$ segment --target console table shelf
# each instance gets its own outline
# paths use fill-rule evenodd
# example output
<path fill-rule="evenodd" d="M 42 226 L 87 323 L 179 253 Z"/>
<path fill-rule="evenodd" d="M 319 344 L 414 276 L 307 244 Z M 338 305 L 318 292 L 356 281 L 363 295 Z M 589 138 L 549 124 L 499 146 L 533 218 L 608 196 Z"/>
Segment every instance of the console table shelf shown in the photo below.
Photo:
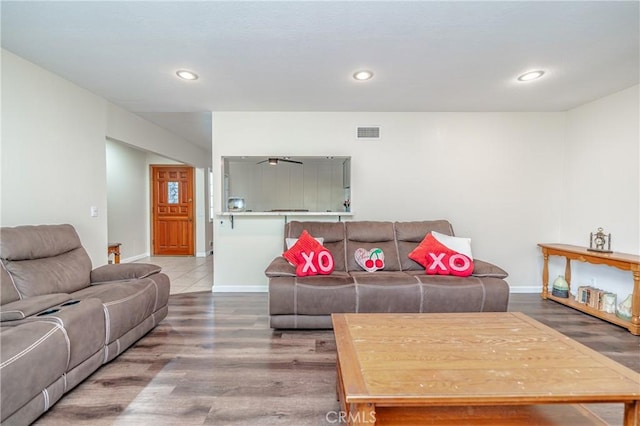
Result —
<path fill-rule="evenodd" d="M 542 299 L 549 299 L 628 329 L 633 335 L 640 335 L 640 256 L 620 252 L 606 253 L 591 251 L 584 247 L 562 244 L 542 244 L 537 244 L 542 250 L 544 260 L 542 278 L 543 282 Z M 593 264 L 602 264 L 618 268 L 622 270 L 631 271 L 633 275 L 632 312 L 631 320 L 625 320 L 613 314 L 600 311 L 582 303 L 577 302 L 571 294 L 566 298 L 557 297 L 551 294 L 548 288 L 549 282 L 548 259 L 550 255 L 565 257 L 566 261 L 565 270 L 565 279 L 570 287 L 571 275 L 571 260 L 576 260 Z"/>

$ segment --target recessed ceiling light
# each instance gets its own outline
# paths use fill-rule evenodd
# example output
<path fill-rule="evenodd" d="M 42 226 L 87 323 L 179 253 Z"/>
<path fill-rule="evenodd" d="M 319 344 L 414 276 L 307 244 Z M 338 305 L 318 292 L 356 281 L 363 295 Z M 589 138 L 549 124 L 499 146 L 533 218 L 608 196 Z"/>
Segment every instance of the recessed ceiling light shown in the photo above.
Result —
<path fill-rule="evenodd" d="M 529 71 L 521 75 L 516 79 L 519 81 L 529 81 L 537 79 L 543 76 L 546 73 L 542 70 L 535 70 L 533 71 Z"/>
<path fill-rule="evenodd" d="M 362 70 L 358 71 L 353 74 L 353 78 L 359 81 L 362 81 L 369 80 L 374 77 L 372 76 L 375 74 L 371 71 L 367 70 Z"/>
<path fill-rule="evenodd" d="M 187 80 L 196 80 L 200 77 L 199 76 L 193 72 L 188 70 L 177 70 L 176 75 L 182 79 Z"/>

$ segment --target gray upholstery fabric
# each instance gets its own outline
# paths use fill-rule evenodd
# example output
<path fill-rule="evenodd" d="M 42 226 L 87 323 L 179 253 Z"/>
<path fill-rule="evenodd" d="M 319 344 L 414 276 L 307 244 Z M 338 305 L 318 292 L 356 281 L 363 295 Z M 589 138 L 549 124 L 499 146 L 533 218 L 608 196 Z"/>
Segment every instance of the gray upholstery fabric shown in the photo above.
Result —
<path fill-rule="evenodd" d="M 91 261 L 81 244 L 78 234 L 70 224 L 49 225 L 6 227 L 0 229 L 0 257 L 17 290 L 22 297 L 27 297 L 53 293 L 73 292 L 88 285 L 91 268 Z"/>
<path fill-rule="evenodd" d="M 54 293 L 29 298 L 8 303 L 0 306 L 0 321 L 11 321 L 20 320 L 51 308 L 68 301 L 72 298 L 66 293 Z"/>
<path fill-rule="evenodd" d="M 422 241 L 428 232 L 435 231 L 453 236 L 453 230 L 449 222 L 442 220 L 432 221 L 402 222 L 348 222 L 344 224 L 321 222 L 292 222 L 285 227 L 285 236 L 296 236 L 306 228 L 314 237 L 323 237 L 338 248 L 339 257 L 343 255 L 346 269 L 336 269 L 332 274 L 296 278 L 294 267 L 281 257 L 274 259 L 265 271 L 269 281 L 269 303 L 270 323 L 272 328 L 332 328 L 330 314 L 345 312 L 399 312 L 406 313 L 507 311 L 509 296 L 509 286 L 503 279 L 508 275 L 504 270 L 490 263 L 478 260 L 473 273 L 478 276 L 464 277 L 426 275 L 422 266 L 408 258 L 408 254 Z M 357 265 L 353 256 L 357 248 L 371 249 L 375 247 L 381 248 L 385 254 L 385 268 L 372 273 L 365 271 Z M 344 241 L 337 241 L 342 229 Z"/>
<path fill-rule="evenodd" d="M 45 225 L 10 227 L 4 227 L 0 229 L 0 258 L 12 261 L 28 260 L 52 257 L 71 251 L 82 246 L 78 235 L 73 226 L 66 224 L 60 225 Z"/>
<path fill-rule="evenodd" d="M 49 314 L 44 313 L 31 319 L 37 321 L 44 321 L 56 324 L 63 328 L 70 343 L 70 358 L 67 366 L 67 370 L 74 368 L 103 348 L 105 341 L 106 326 L 102 303 L 97 299 L 88 299 L 80 300 L 76 299 L 61 304 L 50 310 L 56 311 Z M 92 324 L 88 328 L 87 324 Z"/>
<path fill-rule="evenodd" d="M 157 273 L 161 272 L 161 267 L 153 264 L 139 263 L 128 263 L 124 264 L 110 264 L 104 265 L 93 270 L 90 275 L 90 283 L 124 280 L 138 278 L 145 278 Z"/>
<path fill-rule="evenodd" d="M 19 300 L 20 296 L 10 276 L 6 270 L 3 263 L 0 258 L 0 305 L 2 305 Z"/>
<path fill-rule="evenodd" d="M 22 425 L 31 423 L 67 392 L 105 363 L 116 357 L 166 317 L 170 286 L 169 278 L 156 265 L 142 264 L 105 265 L 92 271 L 91 262 L 74 229 L 69 225 L 41 225 L 0 229 L 1 295 L 0 318 L 0 384 L 2 425 Z"/>
<path fill-rule="evenodd" d="M 283 257 L 279 256 L 274 259 L 269 265 L 265 271 L 265 275 L 268 277 L 275 276 L 273 277 L 281 276 L 285 276 L 296 277 L 296 268 L 292 265 Z"/>
<path fill-rule="evenodd" d="M 0 335 L 2 342 L 0 349 L 0 393 L 1 403 L 0 407 L 2 422 L 8 417 L 61 377 L 65 373 L 70 356 L 68 343 L 63 328 L 56 324 L 43 321 L 22 324 L 12 327 L 0 327 Z M 45 364 L 47 368 L 33 368 Z"/>
<path fill-rule="evenodd" d="M 52 257 L 21 260 L 17 261 L 4 260 L 5 266 L 22 297 L 29 297 L 52 293 L 69 293 L 83 288 L 89 285 L 91 262 L 84 248 L 80 247 Z"/>
<path fill-rule="evenodd" d="M 81 299 L 94 298 L 99 299 L 103 306 L 106 323 L 106 336 L 105 340 L 107 344 L 113 342 L 152 314 L 156 309 L 156 286 L 152 279 L 146 278 L 140 280 L 122 281 L 101 285 L 92 286 L 71 294 L 73 298 Z"/>
<path fill-rule="evenodd" d="M 472 275 L 478 277 L 483 277 L 504 278 L 508 277 L 508 273 L 501 268 L 488 262 L 478 259 L 474 259 L 474 269 Z"/>

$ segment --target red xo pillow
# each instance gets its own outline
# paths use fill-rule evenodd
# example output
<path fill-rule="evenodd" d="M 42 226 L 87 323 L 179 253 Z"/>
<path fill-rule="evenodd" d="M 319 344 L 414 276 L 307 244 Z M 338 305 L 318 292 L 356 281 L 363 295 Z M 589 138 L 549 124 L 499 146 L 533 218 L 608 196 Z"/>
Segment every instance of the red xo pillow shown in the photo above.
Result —
<path fill-rule="evenodd" d="M 470 276 L 474 268 L 469 238 L 464 238 L 454 237 L 439 233 L 434 231 L 429 233 L 417 247 L 408 256 L 413 260 L 425 267 L 425 273 L 431 275 L 441 275 Z"/>
<path fill-rule="evenodd" d="M 332 254 L 304 229 L 298 240 L 290 249 L 283 253 L 283 257 L 289 261 L 292 265 L 296 266 L 296 276 L 307 276 L 320 274 L 325 275 L 331 274 L 334 269 L 334 260 Z"/>

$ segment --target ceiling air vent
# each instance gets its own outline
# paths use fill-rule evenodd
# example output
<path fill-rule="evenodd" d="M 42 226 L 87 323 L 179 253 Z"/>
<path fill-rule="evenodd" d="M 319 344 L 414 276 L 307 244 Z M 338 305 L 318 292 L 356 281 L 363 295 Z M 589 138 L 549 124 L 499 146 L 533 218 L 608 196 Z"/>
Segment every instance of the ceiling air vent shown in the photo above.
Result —
<path fill-rule="evenodd" d="M 357 129 L 357 140 L 380 140 L 380 126 L 358 126 Z"/>

